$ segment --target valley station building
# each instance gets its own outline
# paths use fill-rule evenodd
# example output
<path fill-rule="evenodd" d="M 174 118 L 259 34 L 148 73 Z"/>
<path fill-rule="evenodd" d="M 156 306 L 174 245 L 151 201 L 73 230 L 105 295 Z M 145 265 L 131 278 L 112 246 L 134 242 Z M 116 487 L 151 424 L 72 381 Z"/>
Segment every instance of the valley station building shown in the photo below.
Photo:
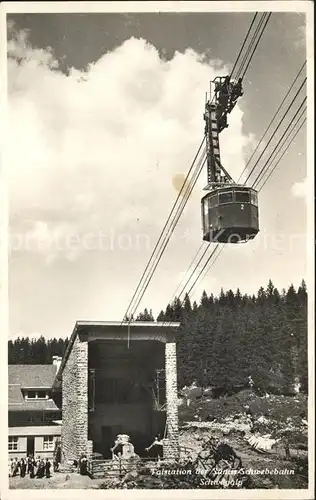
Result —
<path fill-rule="evenodd" d="M 96 453 L 102 455 L 104 459 L 112 458 L 111 449 L 118 434 L 128 434 L 135 448 L 135 452 L 141 457 L 147 456 L 145 450 L 159 433 L 163 439 L 163 459 L 172 460 L 179 456 L 177 376 L 176 337 L 180 323 L 140 322 L 98 322 L 78 321 L 75 325 L 65 353 L 53 378 L 51 389 L 54 409 L 61 409 L 62 415 L 60 425 L 56 424 L 56 429 L 48 429 L 54 440 L 60 435 L 61 439 L 62 463 L 68 463 L 79 458 L 83 452 L 90 458 Z M 24 365 L 35 371 L 36 365 Z M 20 365 L 16 365 L 17 372 Z"/>

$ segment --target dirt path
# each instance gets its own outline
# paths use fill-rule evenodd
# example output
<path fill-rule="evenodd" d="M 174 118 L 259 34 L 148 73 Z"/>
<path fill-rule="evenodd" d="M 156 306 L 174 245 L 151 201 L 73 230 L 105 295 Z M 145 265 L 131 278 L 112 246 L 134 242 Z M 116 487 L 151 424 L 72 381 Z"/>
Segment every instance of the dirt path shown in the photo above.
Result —
<path fill-rule="evenodd" d="M 104 481 L 103 479 L 91 479 L 87 476 L 82 476 L 77 473 L 56 473 L 50 478 L 36 479 L 38 478 L 30 479 L 29 477 L 21 478 L 19 476 L 9 479 L 9 488 L 12 489 L 98 489 L 99 487 Z"/>

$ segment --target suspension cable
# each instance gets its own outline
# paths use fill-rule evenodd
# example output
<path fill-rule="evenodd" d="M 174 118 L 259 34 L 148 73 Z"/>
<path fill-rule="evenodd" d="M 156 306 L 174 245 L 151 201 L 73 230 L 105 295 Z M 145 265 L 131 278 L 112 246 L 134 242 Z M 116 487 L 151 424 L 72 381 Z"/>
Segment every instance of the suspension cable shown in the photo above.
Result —
<path fill-rule="evenodd" d="M 289 143 L 278 160 L 270 171 L 268 175 L 264 181 L 259 189 L 260 192 L 270 178 L 272 174 L 275 170 L 286 153 L 294 140 L 302 128 L 304 124 L 306 121 L 306 116 L 302 121 L 300 125 L 292 137 Z"/>
<path fill-rule="evenodd" d="M 247 59 L 249 55 L 262 26 L 264 22 L 266 16 L 265 12 L 261 17 L 253 35 L 251 39 L 245 54 L 243 58 L 239 68 L 236 74 L 236 78 L 237 80 L 240 76 L 246 63 Z"/>
<path fill-rule="evenodd" d="M 258 12 L 256 12 L 251 23 L 245 38 L 241 48 L 238 55 L 231 72 L 230 76 L 233 77 L 234 70 L 235 70 L 238 63 L 240 57 L 245 45 L 250 33 L 254 23 L 258 14 Z"/>
<path fill-rule="evenodd" d="M 217 243 L 211 253 L 203 267 L 199 273 L 199 274 L 192 285 L 187 293 L 188 296 L 190 294 L 192 290 L 202 273 L 205 268 L 210 260 L 215 254 L 219 247 L 219 243 Z M 223 247 L 222 248 L 223 250 Z"/>
<path fill-rule="evenodd" d="M 277 151 L 271 153 L 271 157 L 268 160 L 270 164 L 276 157 L 280 152 L 287 140 L 306 111 L 306 105 L 299 114 L 299 110 L 297 110 L 297 117 L 295 121 L 294 122 L 290 122 L 284 133 L 280 139 L 278 144 L 277 144 L 275 149 L 278 147 Z M 253 185 L 253 186 L 256 190 L 260 182 L 268 170 L 270 165 L 267 166 L 267 167 L 260 172 L 256 181 L 255 180 L 255 185 Z M 302 105 L 305 102 L 303 101 Z M 273 159 L 272 157 L 273 154 Z"/>
<path fill-rule="evenodd" d="M 265 148 L 260 155 L 258 159 L 251 170 L 246 179 L 244 182 L 244 186 L 247 183 L 254 170 L 258 164 L 262 157 L 269 144 L 270 144 L 273 138 L 283 122 L 293 104 L 297 98 L 303 87 L 307 79 L 306 76 L 305 78 L 295 95 L 282 117 L 282 118 L 279 123 L 275 130 L 271 136 Z"/>
<path fill-rule="evenodd" d="M 172 208 L 160 235 L 156 244 L 153 250 L 149 260 L 141 277 L 126 311 L 122 323 L 124 321 L 128 314 L 131 308 L 133 303 L 141 284 L 152 261 L 155 253 L 163 237 L 163 235 L 172 216 L 176 206 L 180 198 L 187 183 L 189 177 L 202 148 L 205 141 L 206 137 L 204 136 L 192 163 L 185 179 Z"/>
<path fill-rule="evenodd" d="M 247 71 L 254 54 L 261 39 L 268 23 L 271 16 L 271 13 L 269 13 L 267 17 L 264 25 L 260 35 L 253 50 L 244 70 L 241 76 L 242 80 L 244 78 L 245 74 Z"/>
<path fill-rule="evenodd" d="M 191 185 L 190 190 L 187 196 L 183 201 L 177 211 L 173 224 L 169 230 L 170 234 L 165 237 L 165 241 L 163 247 L 157 260 L 146 283 L 141 291 L 142 294 L 134 307 L 134 312 L 135 312 L 143 296 L 146 291 L 154 273 L 162 257 L 168 243 L 173 233 L 177 223 L 191 194 L 194 188 L 199 176 L 202 169 L 206 161 L 206 155 L 203 160 L 203 156 L 200 162 L 195 173 L 195 178 Z"/>
<path fill-rule="evenodd" d="M 195 266 L 193 271 L 183 287 L 182 287 L 181 291 L 179 295 L 179 298 L 182 295 L 188 284 L 198 267 L 202 261 L 208 249 L 208 246 L 207 246 L 204 251 L 199 260 Z"/>
<path fill-rule="evenodd" d="M 270 156 L 271 157 L 279 146 L 285 135 L 288 131 L 291 126 L 292 126 L 292 122 L 290 122 L 290 123 L 282 135 L 280 139 L 274 148 Z M 262 174 L 265 170 L 266 166 L 269 161 L 269 159 L 268 159 L 261 169 L 254 182 L 253 183 L 253 187 L 256 188 L 257 183 L 260 179 L 262 175 Z M 307 99 L 307 97 L 305 97 L 302 101 L 296 113 L 299 113 L 300 111 Z"/>
<path fill-rule="evenodd" d="M 194 263 L 198 256 L 202 248 L 205 244 L 207 242 L 203 241 L 202 242 L 198 249 L 189 266 L 185 275 L 178 285 L 174 292 L 173 291 L 171 302 L 173 298 L 178 296 L 178 291 L 182 285 L 190 271 L 191 268 L 193 267 Z M 205 251 L 204 250 L 203 256 L 205 255 Z M 208 248 L 208 247 L 209 246 L 205 247 Z"/>
<path fill-rule="evenodd" d="M 260 178 L 258 175 L 258 181 L 256 182 L 256 186 L 252 186 L 259 191 L 258 186 L 260 182 L 268 171 L 273 161 L 278 155 L 287 141 L 292 132 L 303 116 L 305 114 L 306 110 L 306 105 L 302 110 L 300 114 L 298 114 L 297 119 L 293 122 L 291 122 L 285 131 L 284 135 L 283 133 L 283 138 L 280 139 L 278 149 L 273 153 L 269 159 L 269 161 L 270 165 L 267 165 L 263 172 L 261 173 Z"/>
<path fill-rule="evenodd" d="M 254 156 L 267 134 L 270 129 L 273 122 L 281 109 L 283 105 L 290 93 L 304 68 L 306 64 L 306 60 L 304 62 L 297 74 L 295 78 L 287 92 L 278 108 L 266 129 L 264 133 L 256 147 L 247 162 L 244 168 L 237 181 L 238 184 Z"/>

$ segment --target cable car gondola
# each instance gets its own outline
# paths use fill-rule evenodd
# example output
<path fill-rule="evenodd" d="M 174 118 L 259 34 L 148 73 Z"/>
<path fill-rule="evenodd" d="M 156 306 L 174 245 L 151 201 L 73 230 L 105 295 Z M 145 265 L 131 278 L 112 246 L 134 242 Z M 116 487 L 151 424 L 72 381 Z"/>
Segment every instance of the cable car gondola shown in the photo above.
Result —
<path fill-rule="evenodd" d="M 227 126 L 227 116 L 233 109 L 238 98 L 243 95 L 241 81 L 233 82 L 230 76 L 216 78 L 212 83 L 216 84 L 213 99 L 206 99 L 204 119 L 206 123 L 205 132 L 206 137 L 207 169 L 208 184 L 205 189 L 209 191 L 201 200 L 203 236 L 203 241 L 223 243 L 237 243 L 246 242 L 254 238 L 259 231 L 258 210 L 258 198 L 256 189 L 235 183 L 232 178 L 222 165 L 220 160 L 219 133 Z"/>
<path fill-rule="evenodd" d="M 259 230 L 258 223 L 258 202 L 257 191 L 248 187 L 236 185 L 221 187 L 206 194 L 202 199 L 203 240 L 210 242 L 227 243 L 238 243 L 245 242 L 255 237 Z"/>

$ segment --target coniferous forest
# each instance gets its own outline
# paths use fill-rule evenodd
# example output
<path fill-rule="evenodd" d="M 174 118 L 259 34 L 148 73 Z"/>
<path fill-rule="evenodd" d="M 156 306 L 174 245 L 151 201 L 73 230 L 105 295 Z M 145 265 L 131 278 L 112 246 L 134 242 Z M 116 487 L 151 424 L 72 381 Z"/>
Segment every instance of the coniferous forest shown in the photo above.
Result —
<path fill-rule="evenodd" d="M 222 290 L 218 298 L 203 292 L 200 303 L 192 302 L 187 295 L 183 302 L 177 299 L 158 314 L 157 321 L 180 321 L 181 325 L 178 337 L 178 370 L 179 388 L 190 384 L 194 381 L 203 386 L 221 387 L 229 390 L 235 387 L 247 386 L 250 377 L 257 388 L 277 393 L 291 394 L 294 382 L 300 382 L 302 391 L 307 392 L 308 377 L 307 360 L 307 290 L 304 280 L 296 290 L 292 284 L 287 290 L 278 291 L 270 280 L 266 288 L 261 287 L 256 295 L 242 294 L 239 289 L 235 292 Z M 68 339 L 31 339 L 27 337 L 8 342 L 9 364 L 42 364 L 51 363 L 54 355 L 62 356 L 67 346 Z M 136 317 L 136 321 L 154 321 L 152 311 L 147 309 Z"/>

